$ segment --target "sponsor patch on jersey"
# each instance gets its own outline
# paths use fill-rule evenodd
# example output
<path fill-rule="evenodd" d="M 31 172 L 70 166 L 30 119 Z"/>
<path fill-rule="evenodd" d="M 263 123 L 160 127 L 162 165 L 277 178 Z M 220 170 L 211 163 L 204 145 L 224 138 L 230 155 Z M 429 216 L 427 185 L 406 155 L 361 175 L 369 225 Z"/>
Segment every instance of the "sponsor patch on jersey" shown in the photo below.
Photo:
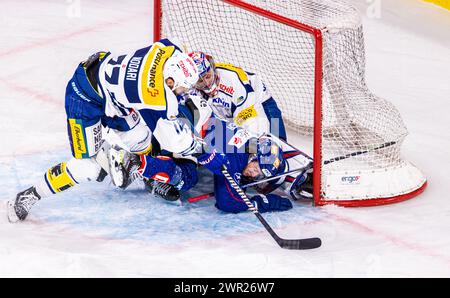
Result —
<path fill-rule="evenodd" d="M 154 107 L 166 107 L 166 101 L 164 89 L 163 67 L 167 59 L 171 57 L 175 50 L 175 47 L 171 46 L 166 47 L 156 43 L 150 50 L 146 58 L 143 69 L 143 78 L 141 81 L 141 86 L 142 98 L 144 103 Z"/>
<path fill-rule="evenodd" d="M 157 181 L 165 183 L 169 183 L 170 182 L 170 178 L 168 174 L 164 172 L 160 172 L 158 173 L 157 173 L 152 177 L 151 178 Z"/>
<path fill-rule="evenodd" d="M 102 128 L 100 120 L 95 124 L 87 127 L 85 127 L 82 120 L 78 119 L 69 119 L 70 135 L 73 153 L 74 157 L 78 159 L 90 157 L 94 155 L 99 151 L 101 146 L 103 142 L 102 133 Z"/>
<path fill-rule="evenodd" d="M 232 137 L 228 143 L 228 145 L 234 146 L 238 148 L 239 149 L 240 148 L 252 137 L 250 133 L 247 131 L 243 129 L 241 129 Z"/>
<path fill-rule="evenodd" d="M 228 86 L 224 84 L 220 83 L 218 87 L 220 88 L 218 89 L 227 95 L 232 96 L 233 96 L 233 95 L 235 91 L 233 87 L 234 86 Z"/>
<path fill-rule="evenodd" d="M 236 105 L 238 105 L 238 106 L 245 101 L 245 100 L 244 96 L 239 96 L 236 101 Z"/>
<path fill-rule="evenodd" d="M 214 105 L 220 105 L 225 108 L 229 109 L 231 108 L 231 104 L 226 100 L 222 98 L 218 97 L 214 97 L 212 101 Z"/>
<path fill-rule="evenodd" d="M 86 141 L 85 138 L 84 131 L 81 120 L 73 119 L 69 119 L 69 123 L 71 138 L 71 143 L 74 156 L 76 158 L 80 159 L 84 157 L 87 153 Z"/>
<path fill-rule="evenodd" d="M 251 106 L 239 112 L 237 116 L 235 117 L 235 121 L 236 125 L 240 126 L 248 120 L 252 118 L 254 118 L 258 115 L 254 105 Z"/>

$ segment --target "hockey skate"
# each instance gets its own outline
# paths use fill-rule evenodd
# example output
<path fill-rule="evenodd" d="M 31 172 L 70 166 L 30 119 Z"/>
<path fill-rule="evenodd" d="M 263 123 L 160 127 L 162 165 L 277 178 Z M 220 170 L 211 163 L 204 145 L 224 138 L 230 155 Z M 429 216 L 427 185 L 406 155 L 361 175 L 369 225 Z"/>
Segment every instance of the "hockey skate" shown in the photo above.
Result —
<path fill-rule="evenodd" d="M 164 199 L 168 201 L 176 201 L 180 199 L 181 195 L 180 196 L 180 191 L 174 186 L 173 185 L 161 182 L 151 179 L 145 181 L 145 189 L 149 191 L 151 194 L 159 197 Z"/>
<path fill-rule="evenodd" d="M 290 191 L 291 197 L 295 200 L 306 199 L 310 200 L 313 199 L 313 180 L 312 171 L 308 171 L 299 175 L 292 184 Z"/>
<path fill-rule="evenodd" d="M 31 208 L 37 201 L 41 199 L 34 186 L 33 186 L 17 194 L 15 201 L 7 201 L 7 210 L 8 220 L 12 223 L 16 223 L 16 222 L 25 220 L 28 215 Z"/>
<path fill-rule="evenodd" d="M 140 167 L 140 159 L 138 155 L 130 153 L 127 151 L 119 147 L 111 147 L 108 152 L 108 156 L 109 168 L 111 176 L 111 179 L 114 185 L 120 188 L 125 189 L 137 178 L 136 170 Z"/>

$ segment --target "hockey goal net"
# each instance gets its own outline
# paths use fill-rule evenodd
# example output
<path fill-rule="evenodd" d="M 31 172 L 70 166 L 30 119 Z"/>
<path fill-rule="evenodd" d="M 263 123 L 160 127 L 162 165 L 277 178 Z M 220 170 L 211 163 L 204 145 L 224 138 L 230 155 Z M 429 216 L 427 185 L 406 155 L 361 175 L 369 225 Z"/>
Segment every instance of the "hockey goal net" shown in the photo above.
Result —
<path fill-rule="evenodd" d="M 426 185 L 426 178 L 416 167 L 401 158 L 400 149 L 407 132 L 398 110 L 389 102 L 376 96 L 367 88 L 365 80 L 365 53 L 362 26 L 358 11 L 342 0 L 246 0 L 155 0 L 155 15 L 154 34 L 155 40 L 166 37 L 175 38 L 187 45 L 189 50 L 200 50 L 212 55 L 216 61 L 231 63 L 251 72 L 257 73 L 267 85 L 283 113 L 283 118 L 290 128 L 300 134 L 313 136 L 314 178 L 314 201 L 317 206 L 330 203 L 346 206 L 366 206 L 392 203 L 408 199 L 422 192 Z"/>

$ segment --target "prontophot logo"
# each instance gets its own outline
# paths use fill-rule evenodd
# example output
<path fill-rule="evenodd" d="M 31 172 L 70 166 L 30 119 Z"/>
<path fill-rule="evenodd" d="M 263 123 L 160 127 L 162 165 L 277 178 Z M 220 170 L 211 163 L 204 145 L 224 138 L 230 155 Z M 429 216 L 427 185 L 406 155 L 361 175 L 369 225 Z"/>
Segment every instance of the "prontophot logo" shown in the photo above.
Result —
<path fill-rule="evenodd" d="M 351 185 L 359 184 L 361 179 L 361 176 L 342 176 L 341 180 L 342 184 Z"/>

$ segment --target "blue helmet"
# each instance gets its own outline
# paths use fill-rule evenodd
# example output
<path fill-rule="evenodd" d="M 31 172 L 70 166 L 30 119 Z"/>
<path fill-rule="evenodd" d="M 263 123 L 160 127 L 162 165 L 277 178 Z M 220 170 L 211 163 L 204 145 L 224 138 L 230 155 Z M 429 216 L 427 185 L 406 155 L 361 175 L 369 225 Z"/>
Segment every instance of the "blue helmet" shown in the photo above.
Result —
<path fill-rule="evenodd" d="M 283 155 L 283 151 L 279 145 L 275 141 L 269 137 L 263 137 L 258 139 L 257 148 L 257 157 L 261 170 L 266 177 L 274 176 L 285 171 L 286 165 L 286 161 Z"/>

